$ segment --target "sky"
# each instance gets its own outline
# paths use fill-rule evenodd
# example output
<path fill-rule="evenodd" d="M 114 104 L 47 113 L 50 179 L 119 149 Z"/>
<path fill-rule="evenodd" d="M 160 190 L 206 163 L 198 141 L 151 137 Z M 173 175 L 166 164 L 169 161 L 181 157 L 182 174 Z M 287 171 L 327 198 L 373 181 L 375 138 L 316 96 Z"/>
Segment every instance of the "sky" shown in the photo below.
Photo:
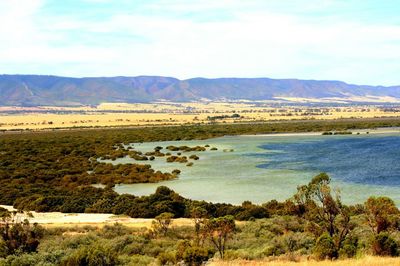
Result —
<path fill-rule="evenodd" d="M 182 79 L 197 77 L 215 78 L 220 77 L 256 77 L 340 80 L 357 84 L 382 85 L 400 85 L 400 1 L 394 0 L 194 0 L 0 0 L 0 74 L 38 74 L 80 77 L 87 76 L 127 76 L 150 75 L 172 76 Z"/>

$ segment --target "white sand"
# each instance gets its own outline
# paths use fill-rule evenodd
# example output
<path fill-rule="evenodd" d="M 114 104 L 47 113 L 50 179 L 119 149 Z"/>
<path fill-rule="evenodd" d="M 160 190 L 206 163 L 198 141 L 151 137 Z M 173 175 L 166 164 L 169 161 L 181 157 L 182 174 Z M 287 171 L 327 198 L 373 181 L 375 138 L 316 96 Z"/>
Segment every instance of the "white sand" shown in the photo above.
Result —
<path fill-rule="evenodd" d="M 128 226 L 135 227 L 150 227 L 152 223 L 153 219 L 137 218 L 132 218 L 125 216 L 118 216 L 111 214 L 82 213 L 72 213 L 50 212 L 36 212 L 32 212 L 33 218 L 28 219 L 30 223 L 37 223 L 43 225 L 52 225 L 56 226 L 69 225 L 98 225 L 113 224 L 117 222 Z M 192 220 L 190 219 L 180 218 L 174 220 L 173 224 L 180 226 L 192 226 Z M 12 206 L 4 205 L 0 205 L 2 207 L 10 211 L 14 211 L 15 210 Z"/>

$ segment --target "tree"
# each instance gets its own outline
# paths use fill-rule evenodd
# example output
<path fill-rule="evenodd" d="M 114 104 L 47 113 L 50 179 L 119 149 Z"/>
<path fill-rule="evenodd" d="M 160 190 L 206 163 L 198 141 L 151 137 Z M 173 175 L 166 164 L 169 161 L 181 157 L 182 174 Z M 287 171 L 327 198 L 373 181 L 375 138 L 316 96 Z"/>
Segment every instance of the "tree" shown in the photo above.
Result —
<path fill-rule="evenodd" d="M 234 217 L 230 215 L 222 217 L 213 218 L 206 221 L 203 230 L 203 232 L 207 238 L 211 239 L 210 240 L 218 251 L 221 259 L 224 259 L 225 250 L 226 248 L 226 244 L 228 240 L 232 235 L 235 231 L 235 224 Z"/>
<path fill-rule="evenodd" d="M 382 232 L 376 235 L 375 234 L 372 244 L 372 249 L 374 254 L 380 256 L 397 256 L 399 255 L 398 246 L 397 242 L 392 238 L 391 238 L 387 232 Z"/>
<path fill-rule="evenodd" d="M 368 224 L 371 228 L 375 235 L 381 234 L 380 233 L 396 226 L 396 220 L 398 220 L 400 212 L 393 201 L 393 200 L 387 197 L 370 197 L 365 203 L 366 215 Z"/>
<path fill-rule="evenodd" d="M 201 225 L 205 223 L 204 222 L 207 216 L 207 210 L 199 206 L 196 206 L 192 208 L 190 214 L 191 218 L 193 218 L 195 225 L 196 243 L 198 246 L 200 242 L 200 235 Z"/>
<path fill-rule="evenodd" d="M 165 212 L 155 217 L 155 221 L 154 219 L 152 223 L 152 228 L 158 233 L 163 233 L 164 237 L 166 235 L 172 222 L 172 218 L 174 217 L 174 214 L 167 212 Z"/>
<path fill-rule="evenodd" d="M 17 252 L 35 252 L 39 244 L 39 239 L 43 236 L 43 231 L 37 223 L 31 226 L 27 218 L 32 216 L 28 213 L 13 211 L 15 212 L 10 212 L 10 215 L 4 216 L 1 224 L 0 225 L 0 230 L 1 250 L 3 255 L 8 255 L 13 254 Z"/>
<path fill-rule="evenodd" d="M 325 233 L 324 233 L 317 239 L 316 244 L 314 250 L 314 254 L 318 260 L 328 259 L 335 258 L 337 257 L 337 250 L 335 246 L 334 242 L 332 238 L 329 234 Z"/>
<path fill-rule="evenodd" d="M 298 187 L 298 191 L 294 196 L 295 202 L 299 205 L 298 209 L 304 209 L 304 217 L 309 223 L 309 228 L 318 237 L 322 235 L 325 231 L 329 236 L 335 245 L 336 251 L 331 254 L 336 255 L 342 246 L 343 242 L 355 226 L 351 222 L 350 216 L 351 212 L 349 208 L 342 204 L 338 191 L 334 197 L 331 192 L 330 183 L 330 177 L 325 173 L 321 173 L 313 178 L 307 186 Z"/>

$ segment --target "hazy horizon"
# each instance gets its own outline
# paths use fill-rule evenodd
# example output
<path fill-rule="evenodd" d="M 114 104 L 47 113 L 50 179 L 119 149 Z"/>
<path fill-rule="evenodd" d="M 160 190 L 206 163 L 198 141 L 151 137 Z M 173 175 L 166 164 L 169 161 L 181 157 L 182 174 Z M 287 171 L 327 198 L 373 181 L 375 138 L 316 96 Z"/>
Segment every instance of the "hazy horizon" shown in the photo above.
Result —
<path fill-rule="evenodd" d="M 305 79 L 292 77 L 284 78 L 277 78 L 265 76 L 245 77 L 247 76 L 230 76 L 212 77 L 208 77 L 200 76 L 190 77 L 183 79 L 172 76 L 146 75 L 146 74 L 133 76 L 133 75 L 128 76 L 128 75 L 99 76 L 70 76 L 47 74 L 32 74 L 26 73 L 28 74 L 8 73 L 0 73 L 0 76 L 44 76 L 66 78 L 82 79 L 89 78 L 110 78 L 125 77 L 129 78 L 146 77 L 154 77 L 169 78 L 173 78 L 182 81 L 196 79 L 205 79 L 209 80 L 222 79 L 259 79 L 282 80 L 287 80 L 310 81 L 318 81 L 325 82 L 323 81 L 334 82 L 343 82 L 349 85 L 365 86 L 384 87 L 395 87 L 400 86 L 400 82 L 397 84 L 393 84 L 383 85 L 379 84 L 375 85 L 367 84 L 359 84 L 351 82 L 348 82 L 344 80 L 322 79 L 314 79 L 316 78 Z"/>

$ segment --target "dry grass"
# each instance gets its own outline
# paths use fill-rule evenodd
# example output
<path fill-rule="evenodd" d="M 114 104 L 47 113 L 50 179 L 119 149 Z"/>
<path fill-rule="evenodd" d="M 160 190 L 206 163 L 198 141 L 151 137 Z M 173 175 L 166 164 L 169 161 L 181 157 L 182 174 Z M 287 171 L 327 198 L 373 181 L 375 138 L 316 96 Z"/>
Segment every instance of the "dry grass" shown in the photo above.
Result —
<path fill-rule="evenodd" d="M 270 261 L 265 260 L 263 261 L 247 261 L 243 260 L 227 261 L 215 261 L 206 265 L 213 266 L 257 266 L 261 265 L 276 266 L 343 266 L 400 266 L 400 258 L 377 257 L 373 256 L 366 256 L 359 259 L 351 259 L 331 261 L 300 260 L 299 262 L 287 261 L 278 260 Z"/>
<path fill-rule="evenodd" d="M 56 128 L 89 127 L 132 126 L 165 125 L 172 125 L 196 123 L 209 123 L 208 116 L 231 116 L 234 112 L 240 115 L 240 119 L 218 119 L 217 122 L 240 122 L 286 120 L 319 119 L 359 118 L 392 117 L 400 116 L 399 112 L 389 112 L 377 107 L 354 106 L 337 108 L 329 107 L 320 108 L 300 107 L 286 107 L 274 108 L 267 104 L 255 104 L 246 102 L 232 103 L 221 102 L 203 103 L 162 103 L 141 104 L 105 103 L 95 107 L 31 107 L 26 109 L 19 107 L 0 107 L 0 129 L 6 130 L 15 129 L 33 129 Z M 6 114 L 17 110 L 18 114 Z"/>

